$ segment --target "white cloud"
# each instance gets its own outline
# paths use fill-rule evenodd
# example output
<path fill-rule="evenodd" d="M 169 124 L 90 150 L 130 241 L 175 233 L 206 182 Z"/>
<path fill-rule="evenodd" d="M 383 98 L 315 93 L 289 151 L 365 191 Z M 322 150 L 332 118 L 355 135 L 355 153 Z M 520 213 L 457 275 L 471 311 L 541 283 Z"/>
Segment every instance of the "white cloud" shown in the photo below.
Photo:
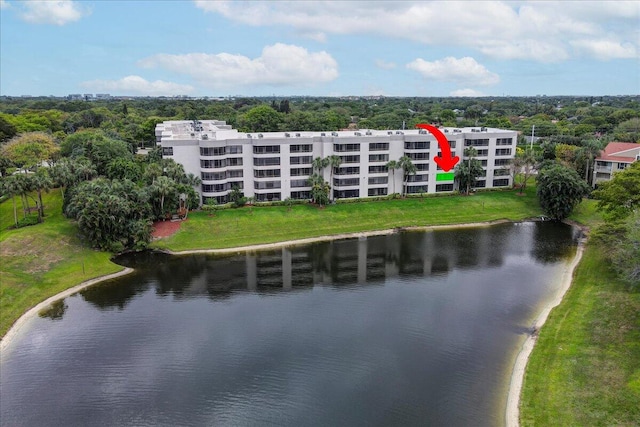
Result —
<path fill-rule="evenodd" d="M 473 89 L 467 88 L 463 89 L 461 89 L 450 92 L 450 96 L 459 97 L 476 97 L 485 96 L 485 94 L 479 91 Z"/>
<path fill-rule="evenodd" d="M 372 2 L 350 1 L 316 1 L 312 2 L 292 1 L 263 2 L 245 1 L 195 1 L 196 6 L 206 12 L 218 14 L 230 20 L 254 26 L 288 26 L 304 33 L 320 32 L 324 34 L 374 34 L 388 37 L 409 39 L 429 45 L 451 45 L 471 48 L 492 57 L 506 59 L 528 59 L 543 62 L 555 62 L 569 59 L 573 53 L 572 42 L 584 39 L 608 39 L 623 46 L 632 45 L 637 57 L 639 53 L 638 24 L 640 17 L 640 1 L 594 2 L 528 1 L 522 2 L 500 1 L 447 2 L 439 1 L 380 1 Z M 598 50 L 582 52 L 600 58 Z"/>
<path fill-rule="evenodd" d="M 192 86 L 158 80 L 151 82 L 139 76 L 131 75 L 118 80 L 93 80 L 80 83 L 82 87 L 98 92 L 104 92 L 117 94 L 130 95 L 165 96 L 189 94 L 195 90 Z"/>
<path fill-rule="evenodd" d="M 71 22 L 77 21 L 91 12 L 88 9 L 71 0 L 42 1 L 36 0 L 21 2 L 22 8 L 21 16 L 25 21 L 36 24 L 52 24 L 61 26 Z"/>
<path fill-rule="evenodd" d="M 579 52 L 587 56 L 591 56 L 598 59 L 603 60 L 633 58 L 638 57 L 638 48 L 630 43 L 626 43 L 622 44 L 616 41 L 597 39 L 599 40 L 578 40 L 571 42 L 572 46 Z"/>
<path fill-rule="evenodd" d="M 459 59 L 452 57 L 447 57 L 443 59 L 429 62 L 419 58 L 407 64 L 407 68 L 411 69 L 420 73 L 425 79 L 443 81 L 449 81 L 464 85 L 490 85 L 497 84 L 500 80 L 498 75 L 491 72 L 473 58 L 469 57 L 464 57 Z"/>
<path fill-rule="evenodd" d="M 396 68 L 397 65 L 393 62 L 387 62 L 383 60 L 379 59 L 376 59 L 375 62 L 376 66 L 379 68 L 383 69 L 388 70 Z"/>
<path fill-rule="evenodd" d="M 146 67 L 160 67 L 176 73 L 189 75 L 205 86 L 218 89 L 239 86 L 265 85 L 284 86 L 309 86 L 319 82 L 327 82 L 338 78 L 338 71 L 337 62 L 327 53 L 323 51 L 312 53 L 301 47 L 278 43 L 273 45 L 264 47 L 260 57 L 253 59 L 239 54 L 221 53 L 216 54 L 194 53 L 177 55 L 167 54 L 157 54 L 139 61 L 139 65 Z"/>
<path fill-rule="evenodd" d="M 6 9 L 10 7 L 10 4 L 5 0 L 0 0 L 0 9 Z"/>

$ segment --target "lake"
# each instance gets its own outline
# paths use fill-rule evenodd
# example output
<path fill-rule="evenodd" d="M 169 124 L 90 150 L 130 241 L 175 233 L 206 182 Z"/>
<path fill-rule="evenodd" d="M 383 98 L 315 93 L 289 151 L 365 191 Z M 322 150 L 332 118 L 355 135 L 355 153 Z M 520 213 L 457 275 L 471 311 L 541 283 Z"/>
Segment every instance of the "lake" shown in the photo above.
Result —
<path fill-rule="evenodd" d="M 575 253 L 580 233 L 575 227 L 549 222 L 529 222 L 474 228 L 420 232 L 398 232 L 390 235 L 334 241 L 268 251 L 219 256 L 201 254 L 180 256 L 149 252 L 120 256 L 116 262 L 137 269 L 133 274 L 95 285 L 52 305 L 26 325 L 3 351 L 0 367 L 0 425 L 5 426 L 79 426 L 98 425 L 173 426 L 182 425 L 369 426 L 410 425 L 503 426 L 509 381 L 515 358 L 540 310 L 559 292 L 562 277 Z"/>

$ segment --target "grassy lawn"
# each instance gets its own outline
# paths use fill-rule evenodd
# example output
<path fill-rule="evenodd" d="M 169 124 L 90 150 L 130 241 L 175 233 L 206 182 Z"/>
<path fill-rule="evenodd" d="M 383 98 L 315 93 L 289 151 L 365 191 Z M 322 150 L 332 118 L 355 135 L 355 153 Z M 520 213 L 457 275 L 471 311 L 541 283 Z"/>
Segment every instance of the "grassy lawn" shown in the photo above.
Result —
<path fill-rule="evenodd" d="M 313 205 L 294 205 L 290 211 L 285 207 L 247 207 L 217 211 L 213 217 L 204 212 L 189 213 L 188 221 L 182 223 L 180 231 L 173 236 L 153 243 L 152 247 L 170 249 L 176 251 L 191 249 L 233 247 L 328 235 L 405 227 L 464 223 L 497 220 L 501 219 L 520 220 L 541 215 L 534 188 L 530 188 L 523 197 L 512 191 L 484 192 L 469 196 L 430 197 L 330 205 L 320 209 Z"/>
<path fill-rule="evenodd" d="M 14 321 L 30 308 L 49 297 L 89 279 L 121 270 L 121 267 L 110 262 L 110 254 L 89 249 L 76 237 L 77 228 L 61 214 L 61 198 L 58 189 L 44 195 L 45 215 L 45 223 L 13 230 L 8 229 L 13 223 L 13 205 L 10 199 L 0 204 L 0 286 L 0 336 L 3 336 Z M 19 219 L 22 214 L 20 200 L 17 201 Z"/>
<path fill-rule="evenodd" d="M 551 314 L 541 331 L 527 368 L 521 399 L 521 425 L 526 426 L 636 426 L 640 425 L 640 291 L 631 292 L 618 280 L 598 247 L 593 244 L 588 244 L 582 260 L 574 273 L 573 282 L 563 301 Z M 582 203 L 571 218 L 589 226 L 602 222 L 595 209 L 595 201 L 588 200 Z"/>

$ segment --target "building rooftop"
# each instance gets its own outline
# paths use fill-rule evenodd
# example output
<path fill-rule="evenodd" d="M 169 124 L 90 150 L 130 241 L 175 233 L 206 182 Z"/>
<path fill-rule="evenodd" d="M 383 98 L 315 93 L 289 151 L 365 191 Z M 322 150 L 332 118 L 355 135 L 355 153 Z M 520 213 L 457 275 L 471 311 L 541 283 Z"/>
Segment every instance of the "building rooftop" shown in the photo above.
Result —
<path fill-rule="evenodd" d="M 624 162 L 633 162 L 640 153 L 640 144 L 636 143 L 616 142 L 610 142 L 596 159 L 597 160 L 609 161 Z"/>
<path fill-rule="evenodd" d="M 211 120 L 202 120 L 200 121 L 166 121 L 158 125 L 158 129 L 161 130 L 162 139 L 188 140 L 195 139 L 238 139 L 242 138 L 271 139 L 324 137 L 351 137 L 372 136 L 409 135 L 430 134 L 426 130 L 420 129 L 390 130 L 377 130 L 371 129 L 328 131 L 301 131 L 279 132 L 240 132 L 223 121 Z M 486 133 L 510 133 L 514 131 L 494 128 L 477 127 L 451 128 L 440 128 L 443 133 L 453 135 L 475 133 L 479 136 Z"/>

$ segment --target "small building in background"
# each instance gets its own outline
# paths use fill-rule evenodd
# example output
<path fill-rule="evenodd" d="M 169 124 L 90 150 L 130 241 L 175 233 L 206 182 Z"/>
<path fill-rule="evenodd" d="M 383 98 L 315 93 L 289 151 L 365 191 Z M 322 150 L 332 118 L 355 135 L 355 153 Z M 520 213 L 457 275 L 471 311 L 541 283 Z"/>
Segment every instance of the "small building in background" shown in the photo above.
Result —
<path fill-rule="evenodd" d="M 640 144 L 636 143 L 614 142 L 610 142 L 596 159 L 593 175 L 593 186 L 595 187 L 600 183 L 610 180 L 615 173 L 624 169 L 634 162 L 640 160 Z"/>

